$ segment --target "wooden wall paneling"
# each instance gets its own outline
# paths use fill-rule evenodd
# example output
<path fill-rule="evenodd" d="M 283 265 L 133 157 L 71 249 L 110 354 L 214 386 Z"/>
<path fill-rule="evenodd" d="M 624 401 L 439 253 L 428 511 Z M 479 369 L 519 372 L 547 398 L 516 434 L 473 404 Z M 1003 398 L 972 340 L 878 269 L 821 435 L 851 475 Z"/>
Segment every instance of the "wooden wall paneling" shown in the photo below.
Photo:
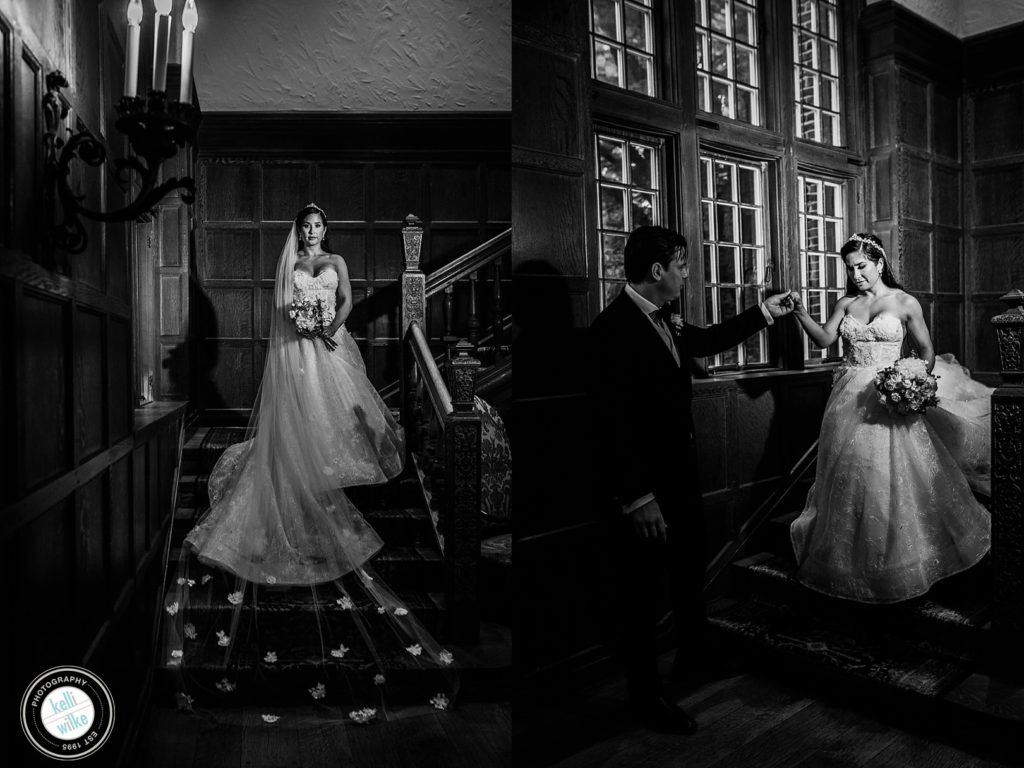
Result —
<path fill-rule="evenodd" d="M 199 275 L 202 280 L 228 280 L 251 281 L 254 276 L 254 263 L 257 253 L 259 233 L 253 229 L 222 228 L 215 226 L 209 226 L 204 233 L 204 244 L 199 262 Z M 278 253 L 284 244 L 283 239 L 278 247 Z"/>
<path fill-rule="evenodd" d="M 695 429 L 695 435 L 699 445 L 700 467 L 700 490 L 705 495 L 719 491 L 727 490 L 730 486 L 729 470 L 730 436 L 731 411 L 734 406 L 728 387 L 709 386 L 695 388 L 692 407 Z"/>
<path fill-rule="evenodd" d="M 262 211 L 260 219 L 264 221 L 288 221 L 309 200 L 305 200 L 312 183 L 313 167 L 307 163 L 262 163 L 260 168 Z M 334 215 L 328 210 L 328 216 Z M 296 204 L 300 199 L 305 201 Z"/>
<path fill-rule="evenodd" d="M 902 67 L 898 69 L 899 109 L 897 113 L 900 130 L 899 138 L 907 144 L 926 151 L 930 149 L 929 131 L 931 113 L 928 102 L 929 80 L 919 77 Z"/>
<path fill-rule="evenodd" d="M 956 295 L 962 299 L 964 289 L 963 272 L 964 264 L 962 246 L 961 230 L 955 229 L 936 228 L 933 235 L 934 269 L 934 289 L 937 294 L 947 293 Z"/>
<path fill-rule="evenodd" d="M 971 262 L 971 283 L 979 293 L 995 293 L 1004 292 L 1011 287 L 1024 285 L 1024 232 L 1001 234 L 986 234 L 976 232 L 973 236 L 973 258 Z"/>
<path fill-rule="evenodd" d="M 960 297 L 953 298 L 939 297 L 932 308 L 932 321 L 930 328 L 934 350 L 938 354 L 951 353 L 955 355 L 959 361 L 963 362 L 963 341 L 964 305 Z"/>
<path fill-rule="evenodd" d="M 147 472 L 145 480 L 147 499 L 146 503 L 145 552 L 149 553 L 160 527 L 161 495 L 161 486 L 160 445 L 158 439 L 150 439 L 146 444 L 146 468 Z"/>
<path fill-rule="evenodd" d="M 133 519 L 132 467 L 133 463 L 131 454 L 127 454 L 109 467 L 109 513 L 108 536 L 109 565 L 108 572 L 112 599 L 116 599 L 125 583 L 134 578 L 133 537 L 132 525 Z"/>
<path fill-rule="evenodd" d="M 971 95 L 974 112 L 973 161 L 982 161 L 1024 153 L 1024 130 L 1020 129 L 1024 121 L 1024 83 L 1013 82 L 976 90 Z"/>
<path fill-rule="evenodd" d="M 147 449 L 146 443 L 135 446 L 131 454 L 132 500 L 131 514 L 132 518 L 130 529 L 131 533 L 132 559 L 133 566 L 140 561 L 148 549 L 147 529 L 148 525 L 147 505 L 149 500 L 148 488 L 147 484 L 149 477 Z"/>
<path fill-rule="evenodd" d="M 489 165 L 486 170 L 485 179 L 486 217 L 487 221 L 511 222 L 511 174 L 509 168 Z"/>
<path fill-rule="evenodd" d="M 928 121 L 932 134 L 931 148 L 936 155 L 957 161 L 961 160 L 961 121 L 959 117 L 962 113 L 959 88 L 936 87 L 932 89 L 931 116 Z"/>
<path fill-rule="evenodd" d="M 13 31 L 6 19 L 0 13 L 0 149 L 0 228 L 0 244 L 10 247 L 12 240 L 14 207 L 13 203 L 15 184 L 14 142 L 15 128 L 14 98 L 12 93 L 14 52 Z"/>
<path fill-rule="evenodd" d="M 14 61 L 15 69 L 13 103 L 14 144 L 20 150 L 13 153 L 13 247 L 29 254 L 37 254 L 39 225 L 42 219 L 41 174 L 41 130 L 42 64 L 22 42 Z"/>
<path fill-rule="evenodd" d="M 425 172 L 422 164 L 387 164 L 381 163 L 374 166 L 372 193 L 372 219 L 377 222 L 388 221 L 398 223 L 403 222 L 406 215 L 414 212 L 427 222 L 431 220 L 429 212 L 425 215 L 417 212 L 426 210 L 424 196 Z"/>
<path fill-rule="evenodd" d="M 71 366 L 69 343 L 70 308 L 67 302 L 27 290 L 21 296 L 19 316 L 23 319 L 22 331 L 18 405 L 23 424 L 20 444 L 23 449 L 23 474 L 26 492 L 70 468 L 74 450 L 71 420 L 69 379 Z"/>
<path fill-rule="evenodd" d="M 991 323 L 992 318 L 1005 311 L 1006 307 L 996 295 L 973 293 L 967 316 L 968 329 L 966 341 L 969 350 L 974 352 L 973 359 L 967 365 L 976 374 L 998 372 L 1000 368 L 997 341 Z M 998 381 L 995 375 L 991 375 L 986 383 L 994 386 Z"/>
<path fill-rule="evenodd" d="M 904 212 L 905 216 L 921 222 L 932 222 L 931 205 L 931 183 L 930 164 L 928 155 L 922 156 L 908 151 L 904 153 L 902 160 L 905 166 L 902 181 L 904 186 L 901 190 L 901 195 L 905 203 Z"/>
<path fill-rule="evenodd" d="M 530 114 L 524 119 L 514 119 L 512 140 L 513 146 L 562 157 L 580 157 L 582 153 L 580 108 L 584 102 L 581 91 L 581 69 L 586 65 L 581 55 L 571 51 L 555 51 L 519 38 L 513 42 L 513 81 L 514 109 L 519 105 Z"/>
<path fill-rule="evenodd" d="M 974 169 L 974 209 L 971 214 L 975 226 L 1024 223 L 1024 162 L 1017 161 Z"/>
<path fill-rule="evenodd" d="M 260 187 L 259 185 L 258 166 L 255 162 L 241 162 L 221 163 L 207 159 L 199 162 L 200 180 L 200 217 L 205 222 L 255 222 L 258 208 Z"/>
<path fill-rule="evenodd" d="M 10 547 L 5 553 L 5 559 L 9 558 L 16 578 L 14 584 L 31 586 L 13 590 L 11 597 L 17 607 L 12 611 L 26 627 L 48 627 L 55 616 L 77 616 L 83 593 L 77 587 L 77 563 L 74 518 L 75 508 L 73 495 L 65 498 L 18 529 L 9 537 Z M 17 642 L 20 652 L 17 662 L 33 670 L 49 668 L 55 658 L 74 659 L 82 649 L 76 646 L 79 636 L 75 630 L 68 632 L 45 632 L 38 636 L 36 642 Z"/>
<path fill-rule="evenodd" d="M 317 202 L 327 212 L 332 221 L 365 223 L 367 218 L 369 187 L 367 179 L 372 176 L 372 169 L 364 164 L 336 164 L 327 163 L 320 165 L 318 171 L 319 192 Z"/>
<path fill-rule="evenodd" d="M 516 226 L 513 235 L 516 263 L 534 259 L 546 261 L 560 274 L 568 277 L 588 275 L 586 255 L 581 244 L 586 242 L 584 198 L 586 179 L 583 174 L 568 174 L 552 173 L 520 166 L 516 171 L 516 179 L 513 191 L 513 208 L 516 222 L 530 222 L 529 226 Z"/>
<path fill-rule="evenodd" d="M 947 166 L 935 161 L 932 165 L 932 200 L 933 222 L 945 226 L 958 229 L 962 226 L 961 203 L 961 194 L 962 176 L 959 166 Z"/>
<path fill-rule="evenodd" d="M 897 273 L 898 278 L 905 288 L 919 298 L 924 294 L 932 294 L 932 272 L 930 227 L 905 223 L 902 228 L 902 245 L 900 253 L 900 263 Z"/>
<path fill-rule="evenodd" d="M 106 333 L 103 316 L 94 311 L 76 307 L 73 311 L 73 357 L 74 361 L 73 380 L 74 384 L 75 464 L 80 463 L 106 446 L 107 402 L 105 395 L 107 391 L 105 349 L 104 338 Z"/>
<path fill-rule="evenodd" d="M 475 223 L 481 220 L 480 206 L 487 204 L 481 188 L 481 177 L 479 165 L 474 163 L 444 164 L 432 164 L 429 170 L 429 199 L 430 221 L 435 224 L 442 221 Z"/>
<path fill-rule="evenodd" d="M 103 472 L 75 492 L 75 535 L 76 543 L 75 566 L 76 581 L 75 590 L 79 596 L 76 602 L 77 629 L 80 634 L 80 654 L 89 647 L 104 621 L 109 617 L 113 599 L 107 580 L 107 549 L 109 538 L 106 497 L 107 472 Z"/>

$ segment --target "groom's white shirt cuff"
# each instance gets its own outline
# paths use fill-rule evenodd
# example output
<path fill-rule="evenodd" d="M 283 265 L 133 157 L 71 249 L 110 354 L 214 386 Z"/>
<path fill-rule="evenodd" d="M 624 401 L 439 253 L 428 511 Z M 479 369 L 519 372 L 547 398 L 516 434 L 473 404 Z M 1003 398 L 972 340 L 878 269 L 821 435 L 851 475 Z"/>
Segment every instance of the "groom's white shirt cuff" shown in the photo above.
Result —
<path fill-rule="evenodd" d="M 622 509 L 624 514 L 629 514 L 635 510 L 655 499 L 654 493 L 648 493 L 629 504 L 623 505 Z"/>

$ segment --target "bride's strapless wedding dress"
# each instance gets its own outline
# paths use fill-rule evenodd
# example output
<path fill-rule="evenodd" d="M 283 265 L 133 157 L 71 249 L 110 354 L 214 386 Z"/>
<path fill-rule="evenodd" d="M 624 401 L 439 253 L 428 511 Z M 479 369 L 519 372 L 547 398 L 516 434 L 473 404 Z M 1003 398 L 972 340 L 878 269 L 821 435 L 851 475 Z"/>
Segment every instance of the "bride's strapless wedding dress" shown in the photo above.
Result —
<path fill-rule="evenodd" d="M 989 454 L 989 408 L 991 389 L 974 381 L 950 355 L 938 358 L 933 373 L 939 377 L 939 404 L 922 415 L 893 417 L 879 400 L 874 384 L 875 372 L 900 358 L 905 329 L 898 317 L 882 313 L 866 325 L 847 314 L 838 328 L 848 348 L 845 360 L 838 370 L 822 421 L 815 482 L 809 492 L 804 511 L 791 525 L 791 538 L 798 566 L 797 578 L 808 587 L 827 594 L 869 603 L 892 603 L 924 594 L 935 582 L 971 567 L 985 555 L 990 545 L 990 515 L 971 489 L 987 494 Z"/>
<path fill-rule="evenodd" d="M 266 450 L 254 450 L 254 439 L 228 447 L 209 476 L 210 510 L 185 539 L 204 563 L 220 567 L 253 582 L 283 584 L 317 584 L 336 579 L 358 567 L 381 548 L 382 542 L 340 489 L 351 486 L 383 483 L 401 473 L 404 461 L 403 432 L 369 380 L 358 347 L 343 325 L 333 337 L 338 346 L 331 352 L 322 342 L 296 336 L 285 343 L 298 345 L 297 367 L 287 375 L 298 377 L 295 403 L 263 403 L 258 431 L 267 430 Z M 293 277 L 295 298 L 314 297 L 333 307 L 339 278 L 334 268 L 325 268 L 314 276 L 297 269 Z M 317 464 L 296 471 L 295 461 Z M 288 478 L 303 477 L 301 485 Z"/>

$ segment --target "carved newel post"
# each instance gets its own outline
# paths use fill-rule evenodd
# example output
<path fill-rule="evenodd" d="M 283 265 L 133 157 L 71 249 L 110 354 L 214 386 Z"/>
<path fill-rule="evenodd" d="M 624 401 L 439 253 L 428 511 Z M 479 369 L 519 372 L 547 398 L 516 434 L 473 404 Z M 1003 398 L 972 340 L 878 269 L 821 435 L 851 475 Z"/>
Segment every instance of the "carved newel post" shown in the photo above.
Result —
<path fill-rule="evenodd" d="M 422 329 L 425 324 L 425 288 L 426 276 L 419 267 L 423 235 L 422 221 L 412 213 L 405 218 L 406 225 L 402 230 L 404 266 L 401 283 L 401 295 L 399 323 L 400 387 L 401 418 L 407 439 L 406 446 L 407 453 L 413 449 L 412 443 L 417 433 L 415 399 L 417 384 L 417 370 L 405 340 L 411 323 L 416 322 Z"/>
<path fill-rule="evenodd" d="M 460 641 L 475 642 L 479 637 L 478 563 L 480 554 L 481 466 L 481 417 L 474 404 L 477 373 L 481 362 L 470 355 L 474 346 L 464 339 L 455 346 L 455 355 L 448 367 L 448 384 L 451 394 L 453 410 L 448 416 L 445 431 L 447 505 L 445 523 L 446 590 L 450 636 Z"/>
<path fill-rule="evenodd" d="M 420 268 L 420 259 L 423 236 L 422 221 L 412 213 L 405 217 L 406 225 L 402 229 L 405 268 L 402 277 L 402 295 L 400 325 L 400 334 L 403 338 L 411 322 L 416 322 L 423 328 L 425 321 L 425 287 L 426 277 Z"/>
<path fill-rule="evenodd" d="M 1007 650 L 1017 646 L 1024 635 L 1024 448 L 1024 305 L 1024 292 L 1016 288 L 1002 297 L 1009 309 L 991 320 L 997 334 L 1003 383 L 992 394 L 992 547 L 995 612 L 993 626 L 999 633 Z M 1012 653 L 1017 665 L 1021 665 L 1019 648 Z"/>

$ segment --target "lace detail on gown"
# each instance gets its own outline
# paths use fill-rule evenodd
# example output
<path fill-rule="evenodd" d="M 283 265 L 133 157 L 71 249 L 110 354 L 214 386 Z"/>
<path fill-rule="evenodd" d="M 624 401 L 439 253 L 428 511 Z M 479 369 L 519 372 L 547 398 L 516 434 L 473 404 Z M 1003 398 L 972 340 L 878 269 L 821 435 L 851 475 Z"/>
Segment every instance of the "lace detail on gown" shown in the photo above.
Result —
<path fill-rule="evenodd" d="M 940 378 L 940 404 L 926 414 L 893 418 L 879 401 L 874 386 L 875 371 L 899 359 L 905 330 L 896 316 L 881 314 L 867 324 L 847 315 L 838 328 L 847 344 L 846 358 L 837 370 L 821 426 L 815 483 L 809 491 L 805 509 L 791 527 L 791 537 L 798 566 L 798 578 L 808 587 L 835 596 L 873 603 L 897 602 L 925 593 L 935 581 L 972 567 L 989 550 L 990 520 L 988 511 L 976 500 L 964 471 L 966 464 L 987 465 L 987 442 L 979 442 L 987 424 L 987 414 L 965 427 L 955 391 L 943 401 L 942 379 L 966 376 L 951 358 L 940 360 L 935 372 Z M 985 394 L 972 388 L 974 415 L 978 415 Z M 969 445 L 955 443 L 967 435 Z"/>

